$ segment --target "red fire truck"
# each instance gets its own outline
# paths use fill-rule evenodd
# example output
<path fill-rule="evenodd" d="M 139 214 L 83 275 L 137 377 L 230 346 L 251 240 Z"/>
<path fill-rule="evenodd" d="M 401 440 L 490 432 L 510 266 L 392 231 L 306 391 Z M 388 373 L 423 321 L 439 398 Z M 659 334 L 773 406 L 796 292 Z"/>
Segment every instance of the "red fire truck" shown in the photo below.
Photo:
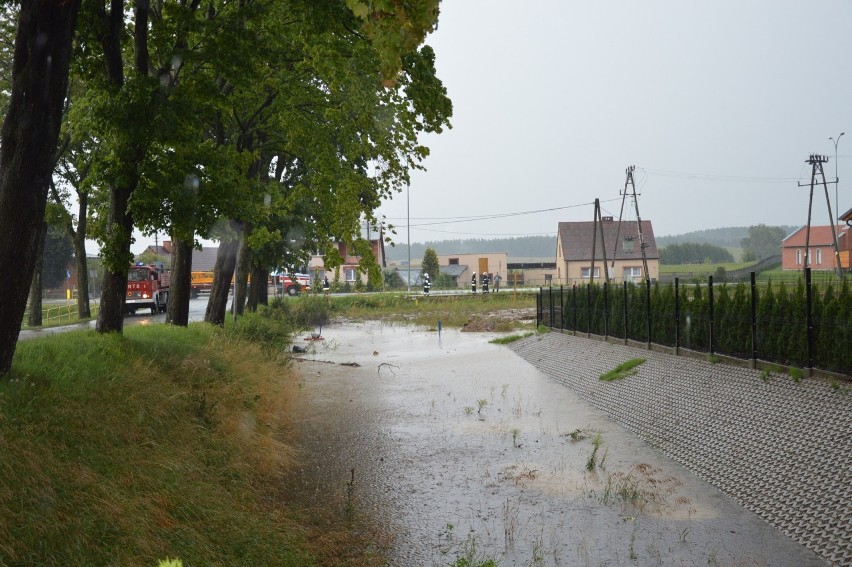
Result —
<path fill-rule="evenodd" d="M 170 273 L 164 269 L 155 266 L 138 263 L 129 267 L 125 309 L 128 314 L 134 314 L 138 308 L 147 308 L 151 310 L 151 315 L 160 312 L 165 312 L 167 306 L 170 283 Z"/>

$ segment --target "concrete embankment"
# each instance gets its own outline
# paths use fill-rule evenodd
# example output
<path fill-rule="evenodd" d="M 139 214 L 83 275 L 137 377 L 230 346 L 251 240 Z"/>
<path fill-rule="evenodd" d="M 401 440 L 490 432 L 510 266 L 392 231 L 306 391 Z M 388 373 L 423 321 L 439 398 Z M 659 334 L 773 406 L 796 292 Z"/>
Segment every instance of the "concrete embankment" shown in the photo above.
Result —
<path fill-rule="evenodd" d="M 852 566 L 852 385 L 814 378 L 794 380 L 791 376 L 695 360 L 555 332 L 528 338 L 510 345 L 516 353 L 655 447 L 685 466 L 800 544 L 810 549 L 834 565 Z M 634 358 L 646 358 L 635 375 L 607 383 L 598 378 L 621 363 Z"/>

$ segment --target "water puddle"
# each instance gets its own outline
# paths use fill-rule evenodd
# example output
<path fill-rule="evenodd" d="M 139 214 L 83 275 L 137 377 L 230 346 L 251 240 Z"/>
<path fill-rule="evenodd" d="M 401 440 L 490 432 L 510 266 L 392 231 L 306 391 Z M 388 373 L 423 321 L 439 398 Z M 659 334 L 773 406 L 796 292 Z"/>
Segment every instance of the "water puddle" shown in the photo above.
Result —
<path fill-rule="evenodd" d="M 380 521 L 394 537 L 390 564 L 404 566 L 448 565 L 465 555 L 494 558 L 501 565 L 826 565 L 823 561 L 616 424 L 504 347 L 487 343 L 495 335 L 444 330 L 442 334 L 421 328 L 354 322 L 323 329 L 324 341 L 313 341 L 295 368 L 303 385 L 293 410 L 299 423 L 297 442 L 303 448 L 304 466 L 287 479 L 292 499 L 324 499 L 350 511 Z"/>

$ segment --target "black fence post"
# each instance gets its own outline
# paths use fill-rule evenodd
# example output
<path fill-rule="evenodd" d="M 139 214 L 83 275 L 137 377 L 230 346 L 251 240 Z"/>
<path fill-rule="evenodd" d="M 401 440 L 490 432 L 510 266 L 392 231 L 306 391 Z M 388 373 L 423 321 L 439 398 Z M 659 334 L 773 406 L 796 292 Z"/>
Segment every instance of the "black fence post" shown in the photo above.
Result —
<path fill-rule="evenodd" d="M 812 291 L 811 268 L 807 267 L 805 271 L 806 301 L 807 337 L 807 346 L 808 368 L 809 376 L 813 375 L 814 350 L 813 335 L 812 299 Z"/>
<path fill-rule="evenodd" d="M 553 296 L 553 290 L 552 286 L 549 286 L 549 305 L 550 315 L 548 327 L 553 328 L 554 311 Z"/>
<path fill-rule="evenodd" d="M 608 322 L 608 282 L 604 282 L 603 286 L 604 294 L 604 335 L 605 341 L 608 337 Z"/>
<path fill-rule="evenodd" d="M 541 325 L 542 317 L 543 290 L 540 286 L 539 291 L 536 297 L 536 330 Z"/>
<path fill-rule="evenodd" d="M 751 296 L 751 355 L 752 361 L 751 368 L 757 368 L 757 326 L 756 309 L 757 303 L 756 280 L 756 274 L 753 270 L 750 274 Z"/>
<path fill-rule="evenodd" d="M 708 278 L 709 310 L 709 355 L 714 355 L 714 300 L 713 277 L 711 274 Z"/>
<path fill-rule="evenodd" d="M 573 334 L 576 335 L 577 333 L 577 307 L 576 302 L 577 286 L 575 282 L 572 288 L 572 304 Z"/>
<path fill-rule="evenodd" d="M 560 302 L 560 331 L 564 331 L 564 292 L 563 285 L 560 285 L 560 292 L 559 296 Z"/>
<path fill-rule="evenodd" d="M 678 355 L 680 346 L 680 308 L 679 285 L 679 278 L 675 277 L 674 283 L 675 303 L 675 354 Z"/>
<path fill-rule="evenodd" d="M 624 338 L 624 344 L 626 345 L 628 341 L 628 285 L 626 281 L 623 284 L 623 292 L 624 296 L 623 307 L 623 316 Z"/>
<path fill-rule="evenodd" d="M 651 296 L 651 284 L 650 279 L 646 279 L 646 294 L 647 316 L 647 347 L 649 350 L 651 346 L 652 336 L 652 319 Z"/>

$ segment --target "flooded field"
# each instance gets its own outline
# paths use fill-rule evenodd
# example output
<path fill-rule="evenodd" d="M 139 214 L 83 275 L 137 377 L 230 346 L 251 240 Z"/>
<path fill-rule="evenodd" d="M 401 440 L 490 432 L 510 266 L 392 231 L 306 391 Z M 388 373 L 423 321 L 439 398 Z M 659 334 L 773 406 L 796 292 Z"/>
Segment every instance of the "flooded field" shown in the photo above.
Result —
<path fill-rule="evenodd" d="M 298 443 L 305 465 L 288 479 L 289 499 L 339 503 L 341 512 L 375 520 L 392 539 L 389 548 L 390 565 L 407 566 L 452 565 L 461 558 L 494 560 L 500 565 L 751 565 L 780 566 L 827 565 L 824 561 L 630 433 L 503 346 L 487 343 L 496 335 L 387 325 L 375 323 L 352 323 L 324 328 L 322 341 L 299 341 L 310 349 L 294 367 L 300 378 L 300 397 L 294 404 Z"/>

